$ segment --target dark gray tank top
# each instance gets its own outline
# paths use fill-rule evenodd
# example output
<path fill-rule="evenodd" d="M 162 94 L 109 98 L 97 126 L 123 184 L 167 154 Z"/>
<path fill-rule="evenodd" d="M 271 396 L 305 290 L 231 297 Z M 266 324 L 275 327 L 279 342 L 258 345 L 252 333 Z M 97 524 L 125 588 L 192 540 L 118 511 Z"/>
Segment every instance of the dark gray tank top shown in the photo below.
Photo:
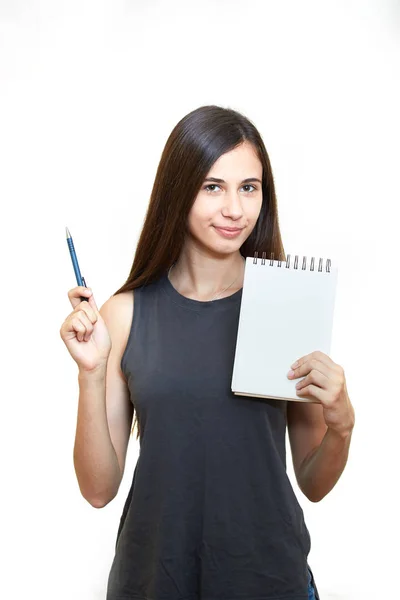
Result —
<path fill-rule="evenodd" d="M 165 273 L 159 280 L 134 290 L 134 313 L 128 340 L 121 362 L 141 428 L 140 451 L 118 529 L 115 554 L 108 580 L 106 600 L 308 600 L 308 571 L 307 556 L 310 550 L 310 538 L 303 514 L 286 473 L 285 435 L 287 402 L 233 395 L 231 384 L 242 290 L 224 298 L 206 302 L 186 298 L 176 291 Z"/>

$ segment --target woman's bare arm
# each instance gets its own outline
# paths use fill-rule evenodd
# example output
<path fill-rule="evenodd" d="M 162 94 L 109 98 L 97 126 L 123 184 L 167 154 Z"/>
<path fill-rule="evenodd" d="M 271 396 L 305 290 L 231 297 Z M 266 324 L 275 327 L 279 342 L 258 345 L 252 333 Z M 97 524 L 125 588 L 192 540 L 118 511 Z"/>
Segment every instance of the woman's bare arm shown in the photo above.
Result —
<path fill-rule="evenodd" d="M 117 494 L 123 475 L 132 422 L 133 410 L 126 381 L 121 371 L 120 364 L 129 334 L 133 309 L 133 292 L 125 292 L 109 298 L 99 310 L 107 326 L 112 344 L 107 365 L 95 372 L 79 372 L 78 379 L 80 389 L 76 433 L 74 449 L 74 466 L 82 496 L 93 506 L 99 509 L 109 503 Z"/>

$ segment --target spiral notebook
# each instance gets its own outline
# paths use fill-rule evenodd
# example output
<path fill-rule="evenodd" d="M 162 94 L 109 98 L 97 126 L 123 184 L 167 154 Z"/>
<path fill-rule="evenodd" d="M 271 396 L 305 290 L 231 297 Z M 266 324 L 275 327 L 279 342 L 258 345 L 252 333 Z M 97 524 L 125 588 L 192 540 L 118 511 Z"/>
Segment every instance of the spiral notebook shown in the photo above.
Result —
<path fill-rule="evenodd" d="M 246 257 L 244 278 L 231 388 L 234 394 L 239 395 L 304 402 L 316 402 L 318 401 L 297 396 L 295 386 L 303 377 L 291 380 L 286 377 L 290 367 L 297 359 L 317 350 L 330 354 L 338 269 L 331 266 L 331 261 L 320 259 L 317 266 L 313 257 L 307 266 L 307 257 L 303 257 L 300 267 L 298 254 L 292 262 L 289 254 L 286 261 L 273 260 L 273 254 L 268 260 L 264 252 L 261 260 L 256 252 L 254 257 Z"/>

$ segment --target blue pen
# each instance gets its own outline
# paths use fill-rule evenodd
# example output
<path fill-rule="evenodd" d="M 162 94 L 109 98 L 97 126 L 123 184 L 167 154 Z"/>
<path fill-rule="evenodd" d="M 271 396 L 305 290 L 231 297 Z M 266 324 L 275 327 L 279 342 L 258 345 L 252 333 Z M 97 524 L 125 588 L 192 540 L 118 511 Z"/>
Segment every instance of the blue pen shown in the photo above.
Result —
<path fill-rule="evenodd" d="M 70 253 L 71 258 L 76 277 L 77 285 L 87 287 L 85 280 L 83 276 L 81 276 L 80 270 L 77 258 L 74 247 L 73 240 L 68 228 L 66 226 L 66 237 L 68 246 Z M 80 296 L 81 301 L 88 301 L 88 298 Z"/>

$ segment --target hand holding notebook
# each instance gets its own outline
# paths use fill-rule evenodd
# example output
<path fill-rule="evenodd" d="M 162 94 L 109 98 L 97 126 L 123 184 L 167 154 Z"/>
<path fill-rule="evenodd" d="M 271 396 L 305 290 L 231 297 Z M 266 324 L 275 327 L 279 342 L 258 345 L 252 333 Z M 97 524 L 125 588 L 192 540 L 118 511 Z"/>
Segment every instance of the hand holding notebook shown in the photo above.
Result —
<path fill-rule="evenodd" d="M 286 377 L 291 364 L 300 357 L 317 350 L 329 354 L 331 343 L 334 307 L 338 272 L 328 259 L 324 268 L 322 258 L 315 267 L 313 257 L 308 267 L 305 256 L 299 269 L 297 254 L 292 265 L 288 254 L 287 262 L 264 258 L 258 259 L 256 252 L 255 257 L 247 257 L 246 262 L 237 339 L 232 381 L 232 390 L 235 394 L 240 395 L 306 402 L 317 402 L 296 395 L 296 384 L 300 379 L 291 380 Z"/>

